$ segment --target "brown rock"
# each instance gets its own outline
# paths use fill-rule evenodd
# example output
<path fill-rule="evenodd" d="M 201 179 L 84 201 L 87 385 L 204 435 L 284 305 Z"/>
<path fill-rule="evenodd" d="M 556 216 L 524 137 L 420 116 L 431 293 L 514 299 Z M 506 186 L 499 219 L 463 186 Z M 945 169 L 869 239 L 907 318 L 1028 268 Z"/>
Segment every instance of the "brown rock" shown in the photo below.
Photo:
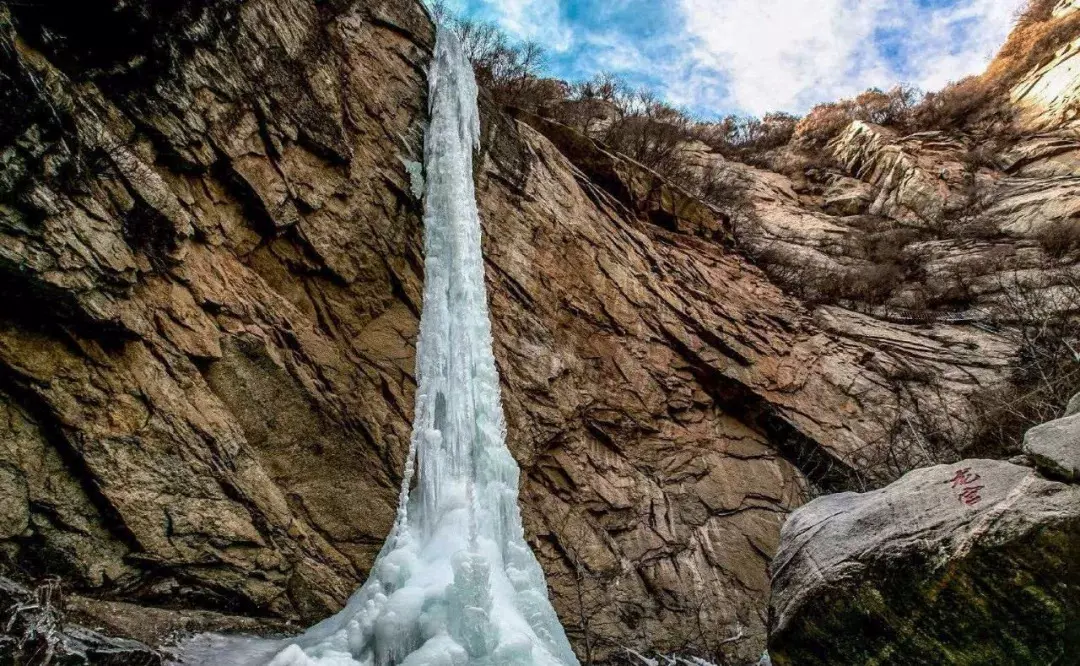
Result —
<path fill-rule="evenodd" d="M 0 282 L 9 301 L 0 319 L 0 547 L 5 569 L 38 575 L 59 570 L 80 594 L 104 601 L 306 623 L 333 613 L 362 580 L 390 526 L 409 436 L 415 379 L 412 366 L 422 283 L 421 214 L 403 161 L 419 158 L 433 25 L 414 0 L 356 3 L 274 0 L 191 2 L 174 11 L 145 0 L 106 6 L 110 30 L 93 34 L 29 6 L 0 7 L 0 67 L 20 104 L 0 112 L 0 185 Z M 764 645 L 768 566 L 784 515 L 805 501 L 811 485 L 840 489 L 874 466 L 875 447 L 901 405 L 890 371 L 914 365 L 941 376 L 950 404 L 1004 372 L 1011 350 L 995 335 L 882 321 L 838 309 L 809 314 L 734 250 L 729 218 L 648 170 L 563 127 L 486 107 L 477 179 L 496 344 L 512 451 L 523 467 L 522 498 L 528 536 L 548 574 L 555 604 L 575 641 L 589 636 L 601 659 L 628 646 L 722 652 L 737 660 L 756 659 Z M 773 229 L 800 220 L 827 238 L 845 229 L 823 213 L 805 211 L 785 177 L 750 169 L 757 202 L 773 211 Z M 947 205 L 937 184 L 878 199 L 899 215 Z M 153 626 L 194 627 L 188 622 L 154 615 Z"/>

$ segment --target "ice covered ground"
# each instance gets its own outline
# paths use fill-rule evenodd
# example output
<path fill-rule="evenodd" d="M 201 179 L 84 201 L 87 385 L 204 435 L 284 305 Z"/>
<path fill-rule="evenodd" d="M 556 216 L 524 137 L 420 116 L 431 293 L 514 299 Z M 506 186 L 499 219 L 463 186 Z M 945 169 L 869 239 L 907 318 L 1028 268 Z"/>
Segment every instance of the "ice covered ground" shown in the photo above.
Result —
<path fill-rule="evenodd" d="M 650 658 L 632 650 L 627 650 L 628 655 L 634 659 L 641 666 L 718 666 L 701 658 L 692 657 L 660 656 L 654 658 Z"/>
<path fill-rule="evenodd" d="M 524 539 L 518 503 L 519 468 L 507 449 L 498 377 L 494 359 L 481 249 L 481 229 L 475 198 L 472 159 L 480 134 L 476 82 L 458 41 L 448 30 L 440 30 L 429 77 L 431 118 L 425 141 L 425 292 L 417 358 L 418 385 L 413 433 L 396 523 L 367 580 L 341 613 L 322 622 L 298 638 L 277 642 L 209 636 L 200 637 L 183 647 L 179 663 L 204 665 L 299 666 L 577 666 L 577 660 L 547 596 L 544 574 Z"/>

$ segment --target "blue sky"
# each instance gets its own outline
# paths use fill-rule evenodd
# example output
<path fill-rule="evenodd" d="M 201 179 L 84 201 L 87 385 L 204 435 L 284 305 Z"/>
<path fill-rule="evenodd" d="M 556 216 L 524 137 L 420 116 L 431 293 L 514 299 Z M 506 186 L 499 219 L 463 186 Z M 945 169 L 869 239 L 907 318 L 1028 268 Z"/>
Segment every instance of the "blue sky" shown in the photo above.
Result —
<path fill-rule="evenodd" d="M 635 85 L 648 85 L 672 103 L 708 117 L 733 113 L 760 115 L 773 109 L 803 114 L 815 103 L 849 97 L 871 86 L 886 88 L 903 81 L 927 90 L 937 90 L 950 81 L 981 71 L 1008 33 L 1021 0 L 449 0 L 451 8 L 468 16 L 494 21 L 516 38 L 537 40 L 549 50 L 549 74 L 574 81 L 604 70 L 620 74 Z"/>

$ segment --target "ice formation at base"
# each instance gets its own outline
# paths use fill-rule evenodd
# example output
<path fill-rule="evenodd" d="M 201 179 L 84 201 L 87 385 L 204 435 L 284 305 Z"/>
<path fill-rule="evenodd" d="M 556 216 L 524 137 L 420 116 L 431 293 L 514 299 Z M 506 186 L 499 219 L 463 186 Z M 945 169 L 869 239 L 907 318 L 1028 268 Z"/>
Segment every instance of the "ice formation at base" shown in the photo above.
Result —
<path fill-rule="evenodd" d="M 485 285 L 480 226 L 473 181 L 473 153 L 479 142 L 477 91 L 472 69 L 453 33 L 440 29 L 430 74 L 431 121 L 426 137 L 425 287 L 422 319 L 417 349 L 417 391 L 414 427 L 395 526 L 365 583 L 341 613 L 317 625 L 297 639 L 273 644 L 206 636 L 189 648 L 182 663 L 246 664 L 266 666 L 577 666 L 577 661 L 549 600 L 543 572 L 524 540 L 518 502 L 519 468 L 506 447 L 498 374 L 495 365 Z"/>

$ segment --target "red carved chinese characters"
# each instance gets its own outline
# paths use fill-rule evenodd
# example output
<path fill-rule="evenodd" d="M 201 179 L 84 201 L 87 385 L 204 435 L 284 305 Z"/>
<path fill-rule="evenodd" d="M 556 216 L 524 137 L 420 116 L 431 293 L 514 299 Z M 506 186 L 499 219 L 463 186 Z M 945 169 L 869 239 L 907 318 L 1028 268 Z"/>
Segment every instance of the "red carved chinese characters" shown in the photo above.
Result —
<path fill-rule="evenodd" d="M 980 503 L 982 499 L 980 492 L 986 486 L 980 485 L 975 485 L 981 478 L 979 474 L 972 473 L 971 468 L 965 468 L 957 471 L 950 480 L 946 481 L 954 490 L 959 489 L 958 499 L 962 503 L 968 506 L 974 506 Z"/>

